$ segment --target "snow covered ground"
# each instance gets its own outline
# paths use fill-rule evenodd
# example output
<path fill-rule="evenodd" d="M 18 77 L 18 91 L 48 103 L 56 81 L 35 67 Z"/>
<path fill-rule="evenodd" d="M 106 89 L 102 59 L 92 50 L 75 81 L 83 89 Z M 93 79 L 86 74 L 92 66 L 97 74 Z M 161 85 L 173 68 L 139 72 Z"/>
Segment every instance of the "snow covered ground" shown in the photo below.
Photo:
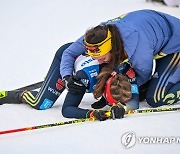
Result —
<path fill-rule="evenodd" d="M 16 88 L 35 82 L 42 80 L 46 74 L 55 53 L 58 48 L 65 43 L 73 41 L 80 37 L 89 27 L 94 26 L 101 22 L 118 16 L 124 13 L 140 9 L 152 9 L 168 13 L 180 18 L 180 8 L 167 7 L 156 3 L 148 3 L 144 0 L 65 0 L 67 1 L 58 0 L 0 0 L 0 64 L 1 68 L 0 83 L 1 90 L 8 90 Z M 160 153 L 168 154 L 169 153 L 178 154 L 180 149 L 180 143 L 152 144 L 148 144 L 148 138 L 153 137 L 171 138 L 180 139 L 180 113 L 176 112 L 160 113 L 128 115 L 123 119 L 117 120 L 111 120 L 103 122 L 87 122 L 79 124 L 68 125 L 23 132 L 3 135 L 0 135 L 0 154 L 10 154 L 14 153 L 19 154 L 59 154 L 57 153 L 66 154 L 112 154 L 135 153 L 139 154 Z M 0 131 L 5 130 L 38 125 L 70 120 L 62 117 L 61 112 L 61 108 L 66 92 L 66 90 L 60 97 L 52 109 L 44 111 L 38 111 L 33 109 L 27 105 L 23 104 L 17 105 L 4 105 L 0 106 Z M 134 133 L 139 142 L 129 149 L 124 148 L 121 142 L 122 135 L 128 132 Z M 91 94 L 86 94 L 82 103 L 82 107 L 90 109 L 90 105 L 94 100 Z M 140 105 L 143 107 L 148 107 L 145 101 Z M 146 137 L 143 143 L 139 143 L 142 137 Z"/>

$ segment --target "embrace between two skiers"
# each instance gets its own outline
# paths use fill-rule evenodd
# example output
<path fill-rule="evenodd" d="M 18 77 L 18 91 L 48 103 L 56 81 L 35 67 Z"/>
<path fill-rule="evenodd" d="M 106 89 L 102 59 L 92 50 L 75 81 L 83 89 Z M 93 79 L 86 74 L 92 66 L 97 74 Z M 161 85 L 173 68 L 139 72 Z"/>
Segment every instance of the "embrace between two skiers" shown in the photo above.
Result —
<path fill-rule="evenodd" d="M 75 42 L 66 44 L 60 47 L 56 53 L 46 77 L 39 91 L 7 91 L 5 95 L 0 100 L 0 104 L 11 103 L 27 103 L 32 107 L 39 110 L 44 110 L 52 107 L 59 96 L 66 88 L 68 91 L 62 107 L 62 116 L 69 118 L 87 118 L 94 120 L 118 119 L 123 118 L 126 111 L 139 108 L 139 102 L 145 99 L 150 106 L 157 107 L 164 105 L 170 105 L 179 101 L 180 85 L 180 32 L 179 28 L 180 24 L 180 19 L 164 13 L 151 10 L 138 10 L 102 23 L 97 26 L 90 29 L 81 37 Z M 85 109 L 78 107 L 83 97 L 86 92 L 92 93 L 98 101 L 92 104 L 90 109 Z M 153 75 L 153 60 L 157 61 Z M 106 105 L 110 106 L 108 110 L 104 109 Z"/>

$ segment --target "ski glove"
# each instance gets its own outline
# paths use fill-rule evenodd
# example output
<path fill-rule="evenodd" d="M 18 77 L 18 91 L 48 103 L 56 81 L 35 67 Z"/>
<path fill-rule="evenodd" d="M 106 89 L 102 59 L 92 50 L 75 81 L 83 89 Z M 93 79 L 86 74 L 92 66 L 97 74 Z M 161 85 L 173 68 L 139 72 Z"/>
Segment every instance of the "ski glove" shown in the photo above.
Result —
<path fill-rule="evenodd" d="M 90 110 L 87 114 L 87 119 L 88 117 L 90 121 L 98 120 L 101 121 L 107 120 L 109 118 L 106 114 L 107 111 L 101 110 Z"/>
<path fill-rule="evenodd" d="M 82 83 L 80 77 L 76 76 L 65 76 L 64 81 L 65 81 L 65 85 L 68 91 L 74 93 L 85 93 L 86 89 L 85 85 Z"/>
<path fill-rule="evenodd" d="M 103 97 L 102 96 L 100 100 L 95 102 L 92 104 L 91 105 L 92 108 L 95 109 L 99 109 L 105 107 L 107 104 L 107 102 L 105 98 Z"/>
<path fill-rule="evenodd" d="M 125 110 L 123 107 L 117 105 L 113 105 L 115 106 L 112 106 L 110 110 L 111 114 L 110 118 L 111 117 L 113 119 L 119 119 L 124 118 Z"/>

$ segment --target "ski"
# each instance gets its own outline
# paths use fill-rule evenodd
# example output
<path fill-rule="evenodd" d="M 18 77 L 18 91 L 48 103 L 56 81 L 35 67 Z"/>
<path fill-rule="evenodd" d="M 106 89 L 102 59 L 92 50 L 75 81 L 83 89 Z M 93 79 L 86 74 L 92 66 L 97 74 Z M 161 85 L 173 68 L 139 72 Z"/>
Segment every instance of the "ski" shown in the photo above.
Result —
<path fill-rule="evenodd" d="M 39 81 L 41 82 L 37 82 L 26 86 L 24 86 L 13 90 L 22 90 L 20 91 L 28 90 L 32 90 L 37 89 L 41 87 L 44 81 Z"/>

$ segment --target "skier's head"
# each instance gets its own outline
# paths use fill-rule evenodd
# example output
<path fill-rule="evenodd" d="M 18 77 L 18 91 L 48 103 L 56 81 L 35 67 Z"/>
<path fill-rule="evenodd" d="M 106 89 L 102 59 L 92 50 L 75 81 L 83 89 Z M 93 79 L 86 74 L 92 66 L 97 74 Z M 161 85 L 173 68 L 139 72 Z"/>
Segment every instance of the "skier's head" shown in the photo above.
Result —
<path fill-rule="evenodd" d="M 86 34 L 84 40 L 85 46 L 89 55 L 94 58 L 97 58 L 105 55 L 109 52 L 111 51 L 112 47 L 112 35 L 109 29 L 105 26 L 99 26 L 95 27 L 89 30 Z"/>
<path fill-rule="evenodd" d="M 99 25 L 95 27 L 92 28 L 85 33 L 84 39 L 84 43 L 87 50 L 87 53 L 93 58 L 98 60 L 100 64 L 103 63 L 110 63 L 114 65 L 115 64 L 119 64 L 124 61 L 127 57 L 127 55 L 124 51 L 122 40 L 119 32 L 116 26 L 112 24 L 107 24 L 109 25 Z"/>
<path fill-rule="evenodd" d="M 94 91 L 93 93 L 95 98 L 99 98 L 100 97 L 104 94 L 104 96 L 109 104 L 111 105 L 119 103 L 123 103 L 122 104 L 126 103 L 130 100 L 132 96 L 131 89 L 131 85 L 127 78 L 127 77 L 123 76 L 125 75 L 118 74 L 115 72 L 114 72 L 110 74 L 108 72 L 104 71 L 102 71 L 98 76 L 98 82 L 101 82 L 101 84 L 100 86 L 96 86 Z"/>

